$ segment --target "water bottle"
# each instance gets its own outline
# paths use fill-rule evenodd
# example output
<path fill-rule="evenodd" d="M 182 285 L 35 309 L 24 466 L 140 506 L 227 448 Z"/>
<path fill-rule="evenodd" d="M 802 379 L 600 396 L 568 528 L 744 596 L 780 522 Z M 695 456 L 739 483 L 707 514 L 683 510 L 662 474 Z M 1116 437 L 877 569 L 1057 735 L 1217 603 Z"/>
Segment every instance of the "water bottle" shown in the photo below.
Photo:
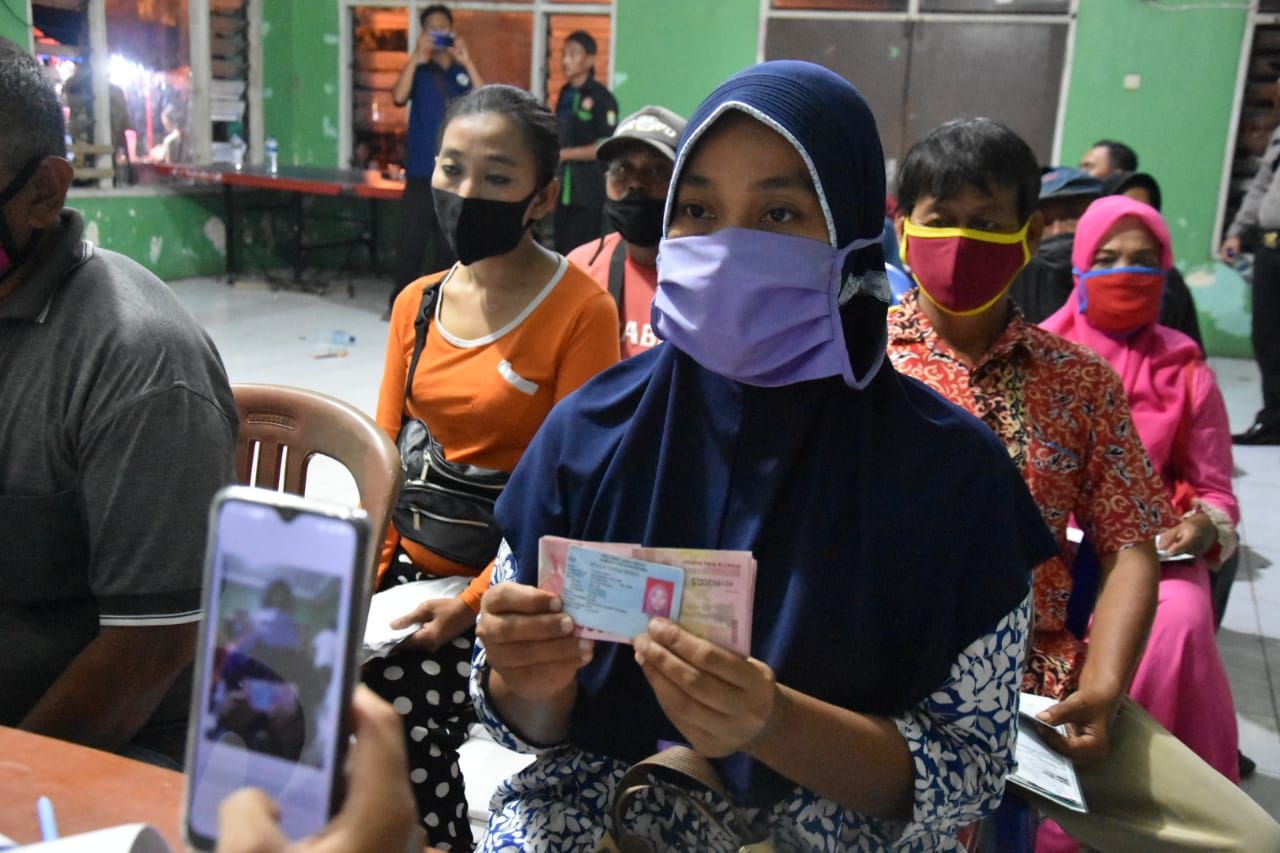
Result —
<path fill-rule="evenodd" d="M 299 338 L 310 344 L 312 358 L 339 358 L 348 356 L 348 347 L 356 343 L 356 336 L 340 329 L 317 331 Z"/>
<path fill-rule="evenodd" d="M 232 152 L 232 165 L 238 171 L 243 168 L 246 143 L 238 134 L 234 134 L 229 141 Z"/>
<path fill-rule="evenodd" d="M 279 148 L 278 141 L 273 137 L 268 137 L 265 141 L 266 166 L 269 173 L 276 174 L 278 170 L 278 158 Z"/>

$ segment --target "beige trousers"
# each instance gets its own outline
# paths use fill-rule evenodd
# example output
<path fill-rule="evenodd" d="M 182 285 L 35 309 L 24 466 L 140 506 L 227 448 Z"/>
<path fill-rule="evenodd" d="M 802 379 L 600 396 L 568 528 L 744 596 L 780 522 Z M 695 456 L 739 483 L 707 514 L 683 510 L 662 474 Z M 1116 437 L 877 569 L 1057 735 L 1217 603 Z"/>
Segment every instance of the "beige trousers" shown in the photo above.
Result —
<path fill-rule="evenodd" d="M 1208 765 L 1132 700 L 1125 698 L 1113 727 L 1110 755 L 1100 763 L 1076 766 L 1088 812 L 1081 815 L 1018 787 L 1017 794 L 1058 823 L 1078 842 L 1100 851 L 1247 851 L 1253 853 L 1280 851 L 1280 825 L 1237 786 Z"/>

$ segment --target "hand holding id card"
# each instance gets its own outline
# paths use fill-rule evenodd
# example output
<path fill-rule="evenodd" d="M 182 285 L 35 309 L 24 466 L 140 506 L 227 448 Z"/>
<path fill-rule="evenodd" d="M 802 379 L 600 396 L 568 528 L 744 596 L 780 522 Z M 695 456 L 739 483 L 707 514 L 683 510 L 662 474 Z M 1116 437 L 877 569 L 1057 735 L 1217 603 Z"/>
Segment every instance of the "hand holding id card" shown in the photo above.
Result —
<path fill-rule="evenodd" d="M 646 631 L 650 618 L 665 617 L 694 634 L 746 656 L 750 655 L 750 631 L 756 564 L 749 552 L 667 548 L 645 548 L 633 544 L 580 542 L 546 535 L 540 539 L 538 587 L 561 597 L 567 614 L 575 620 L 575 635 L 587 639 L 630 644 L 633 637 Z"/>

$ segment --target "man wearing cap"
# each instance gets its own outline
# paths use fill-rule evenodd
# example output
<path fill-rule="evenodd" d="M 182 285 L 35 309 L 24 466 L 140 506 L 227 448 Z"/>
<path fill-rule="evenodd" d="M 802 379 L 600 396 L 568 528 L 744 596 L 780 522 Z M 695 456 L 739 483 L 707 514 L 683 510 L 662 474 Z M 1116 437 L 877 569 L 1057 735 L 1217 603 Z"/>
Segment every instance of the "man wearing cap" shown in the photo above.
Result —
<path fill-rule="evenodd" d="M 596 158 L 596 144 L 612 135 L 617 123 L 617 103 L 611 92 L 595 78 L 596 41 L 586 32 L 578 29 L 565 38 L 562 55 L 562 66 L 567 82 L 559 96 L 556 109 L 561 139 L 561 197 L 554 219 L 554 247 L 562 254 L 600 236 L 602 228 L 602 208 L 605 198 L 603 169 Z"/>
<path fill-rule="evenodd" d="M 1044 236 L 1037 252 L 1012 285 L 1010 294 L 1029 322 L 1040 323 L 1065 303 L 1073 286 L 1071 258 L 1077 221 L 1092 202 L 1103 194 L 1102 182 L 1079 169 L 1060 165 L 1048 170 L 1042 175 L 1038 209 L 1044 219 Z"/>
<path fill-rule="evenodd" d="M 1235 264 L 1247 240 L 1253 253 L 1251 332 L 1254 355 L 1261 373 L 1263 406 L 1248 429 L 1232 437 L 1237 445 L 1280 445 L 1280 179 L 1280 126 L 1270 138 L 1266 151 L 1222 243 L 1221 254 L 1224 263 Z M 1280 82 L 1278 80 L 1276 101 L 1280 103 Z"/>
<path fill-rule="evenodd" d="M 687 121 L 664 107 L 647 106 L 623 120 L 614 135 L 599 146 L 596 158 L 605 165 L 604 220 L 617 231 L 581 245 L 567 256 L 569 260 L 586 270 L 600 285 L 608 290 L 617 304 L 621 327 L 621 349 L 623 357 L 639 354 L 657 344 L 650 322 L 650 308 L 657 286 L 657 250 L 662 231 L 665 201 L 674 163 L 674 149 Z"/>

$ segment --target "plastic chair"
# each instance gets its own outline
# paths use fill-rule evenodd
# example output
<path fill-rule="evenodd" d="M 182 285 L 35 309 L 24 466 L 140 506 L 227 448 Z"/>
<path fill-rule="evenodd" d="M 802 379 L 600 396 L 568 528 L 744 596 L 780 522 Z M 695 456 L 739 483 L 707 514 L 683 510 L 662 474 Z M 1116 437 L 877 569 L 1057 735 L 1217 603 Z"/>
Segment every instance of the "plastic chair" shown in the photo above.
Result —
<path fill-rule="evenodd" d="M 232 384 L 241 423 L 235 457 L 236 472 L 242 484 L 302 495 L 308 466 L 316 453 L 331 457 L 348 469 L 354 478 L 361 504 L 369 516 L 371 533 L 366 562 L 372 577 L 402 479 L 400 456 L 396 447 L 374 420 L 350 404 L 321 393 L 292 387 L 262 384 Z"/>

